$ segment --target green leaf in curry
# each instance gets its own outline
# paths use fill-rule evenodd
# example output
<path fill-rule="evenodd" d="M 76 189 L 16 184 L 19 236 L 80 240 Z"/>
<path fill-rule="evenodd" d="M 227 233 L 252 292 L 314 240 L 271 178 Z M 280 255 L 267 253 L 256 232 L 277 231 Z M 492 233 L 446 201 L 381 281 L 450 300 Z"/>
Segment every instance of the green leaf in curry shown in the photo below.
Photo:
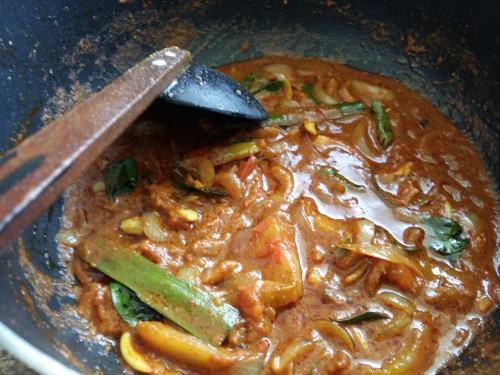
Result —
<path fill-rule="evenodd" d="M 373 311 L 366 311 L 361 313 L 345 319 L 337 319 L 329 318 L 332 320 L 338 323 L 347 325 L 350 324 L 359 324 L 367 321 L 371 321 L 391 318 L 387 315 L 379 312 Z"/>
<path fill-rule="evenodd" d="M 105 180 L 106 190 L 110 198 L 114 198 L 117 196 L 127 194 L 131 192 L 136 188 L 138 179 L 137 178 L 137 173 L 135 161 L 132 159 L 123 159 L 110 162 L 108 165 Z"/>
<path fill-rule="evenodd" d="M 138 321 L 161 320 L 161 315 L 157 312 L 145 304 L 137 297 L 135 293 L 123 285 L 117 282 L 111 282 L 109 285 L 113 304 L 121 318 L 131 326 L 135 326 Z"/>
<path fill-rule="evenodd" d="M 430 217 L 423 220 L 423 224 L 426 224 L 429 228 L 429 235 L 428 244 L 433 250 L 442 255 L 446 256 L 447 259 L 453 262 L 457 261 L 460 257 L 460 253 L 468 246 L 470 241 L 463 236 L 461 227 L 457 221 L 444 217 Z"/>

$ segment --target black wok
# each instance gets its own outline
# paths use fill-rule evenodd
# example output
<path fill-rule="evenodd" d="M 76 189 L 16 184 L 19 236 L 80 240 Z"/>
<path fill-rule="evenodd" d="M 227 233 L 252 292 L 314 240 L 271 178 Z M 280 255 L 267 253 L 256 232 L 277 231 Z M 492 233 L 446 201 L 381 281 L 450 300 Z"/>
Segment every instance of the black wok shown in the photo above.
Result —
<path fill-rule="evenodd" d="M 500 6 L 494 1 L 359 1 L 309 1 L 305 0 L 233 1 L 122 1 L 0 0 L 0 104 L 2 123 L 0 127 L 0 153 L 14 146 L 18 139 L 33 133 L 54 116 L 97 89 L 153 51 L 165 46 L 176 45 L 193 51 L 195 63 L 213 66 L 267 54 L 289 54 L 326 57 L 362 69 L 399 79 L 428 98 L 468 134 L 478 147 L 498 187 L 500 183 L 499 138 L 499 58 L 498 53 Z M 98 367 L 105 373 L 118 373 L 122 371 L 114 350 L 104 340 L 90 344 L 85 339 L 87 328 L 71 311 L 75 298 L 67 281 L 68 258 L 58 254 L 55 236 L 61 225 L 62 196 L 22 237 L 6 254 L 0 256 L 0 344 L 41 373 L 58 374 L 73 369 L 85 373 L 94 373 Z M 495 373 L 500 363 L 478 357 L 484 341 L 474 342 L 461 359 L 463 367 L 480 361 L 477 373 Z M 500 315 L 497 310 L 487 328 L 487 341 L 499 343 Z M 497 344 L 488 350 L 493 353 L 499 349 Z M 56 364 L 53 359 L 64 364 L 64 369 Z"/>

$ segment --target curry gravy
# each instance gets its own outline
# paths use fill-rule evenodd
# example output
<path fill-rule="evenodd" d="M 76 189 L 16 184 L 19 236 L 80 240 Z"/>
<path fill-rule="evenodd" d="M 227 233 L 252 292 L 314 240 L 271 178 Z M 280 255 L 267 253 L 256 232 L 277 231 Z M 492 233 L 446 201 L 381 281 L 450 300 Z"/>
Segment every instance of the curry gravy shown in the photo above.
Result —
<path fill-rule="evenodd" d="M 491 180 L 474 146 L 445 116 L 417 93 L 390 79 L 318 59 L 269 57 L 221 66 L 220 70 L 244 84 L 266 107 L 271 119 L 260 124 L 226 125 L 221 119 L 151 110 L 105 152 L 71 189 L 66 206 L 67 224 L 61 239 L 70 234 L 78 239 L 72 267 L 81 285 L 78 312 L 98 332 L 117 340 L 128 331 L 135 350 L 149 366 L 148 373 L 351 374 L 433 373 L 469 342 L 484 318 L 500 301 L 498 273 L 498 204 Z M 108 285 L 111 280 L 83 260 L 85 252 L 100 251 L 90 245 L 95 238 L 107 237 L 238 309 L 240 317 L 221 346 L 203 361 L 180 351 L 173 351 L 154 338 L 166 326 L 180 330 L 165 318 L 160 322 L 139 322 L 135 327 L 125 323 L 114 307 Z M 138 180 L 131 192 L 110 197 L 107 176 L 111 162 L 133 160 Z M 125 357 L 124 367 L 129 370 L 137 365 Z"/>

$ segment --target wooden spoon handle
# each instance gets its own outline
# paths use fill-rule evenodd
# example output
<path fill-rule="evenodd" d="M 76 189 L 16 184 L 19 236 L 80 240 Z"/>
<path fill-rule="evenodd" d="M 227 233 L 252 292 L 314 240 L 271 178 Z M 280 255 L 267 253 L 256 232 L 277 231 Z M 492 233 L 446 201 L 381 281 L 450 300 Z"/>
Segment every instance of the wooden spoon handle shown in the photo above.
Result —
<path fill-rule="evenodd" d="M 166 87 L 170 85 L 187 67 L 191 59 L 190 52 L 172 47 L 154 53 L 128 71 L 98 92 L 63 116 L 57 119 L 7 153 L 0 161 L 0 251 L 5 248 L 54 201 L 71 182 L 78 177 L 103 150 L 125 130 Z"/>

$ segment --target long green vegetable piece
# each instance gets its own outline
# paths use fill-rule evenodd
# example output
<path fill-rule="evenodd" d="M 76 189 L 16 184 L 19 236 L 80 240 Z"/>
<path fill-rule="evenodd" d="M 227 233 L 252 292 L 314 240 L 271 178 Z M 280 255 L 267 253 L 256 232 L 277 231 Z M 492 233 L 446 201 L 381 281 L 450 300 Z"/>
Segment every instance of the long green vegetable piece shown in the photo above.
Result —
<path fill-rule="evenodd" d="M 209 293 L 198 288 L 166 271 L 131 249 L 108 237 L 97 237 L 87 240 L 82 256 L 85 260 L 102 272 L 133 290 L 142 301 L 197 337 L 214 345 L 220 345 L 226 337 L 229 331 L 239 319 L 239 313 L 237 309 L 228 304 L 219 302 Z"/>
<path fill-rule="evenodd" d="M 391 123 L 384 106 L 379 100 L 373 100 L 371 106 L 371 110 L 374 115 L 376 121 L 378 133 L 378 137 L 381 144 L 385 150 L 394 139 L 394 135 Z"/>

